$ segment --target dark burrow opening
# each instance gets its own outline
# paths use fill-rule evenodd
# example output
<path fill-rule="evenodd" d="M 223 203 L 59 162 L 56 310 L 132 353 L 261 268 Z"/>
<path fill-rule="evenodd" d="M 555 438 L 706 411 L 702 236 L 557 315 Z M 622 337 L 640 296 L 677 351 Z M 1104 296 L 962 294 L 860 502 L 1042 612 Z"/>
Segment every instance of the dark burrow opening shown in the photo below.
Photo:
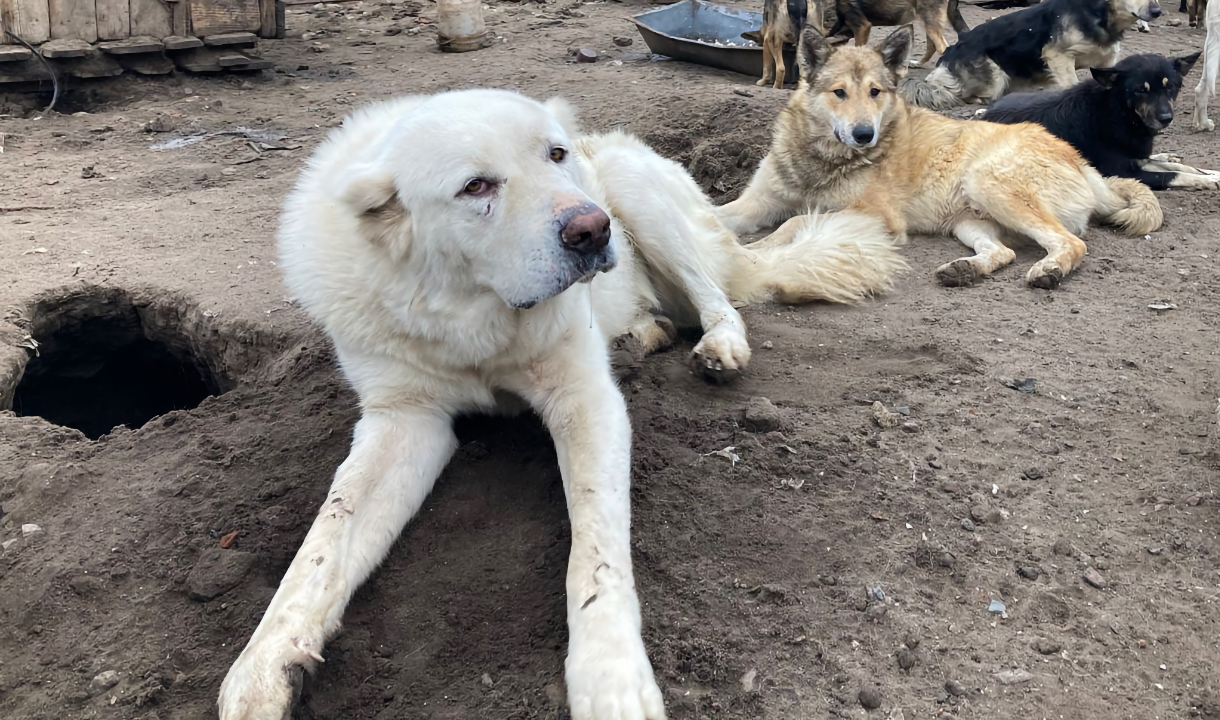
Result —
<path fill-rule="evenodd" d="M 218 383 L 207 366 L 193 355 L 185 338 L 163 338 L 164 333 L 147 333 L 137 309 L 128 303 L 109 303 L 93 307 L 105 314 L 61 319 L 45 336 L 33 335 L 39 346 L 38 356 L 30 358 L 14 394 L 13 411 L 19 415 L 41 417 L 54 424 L 74 428 L 95 440 L 120 425 L 135 429 L 166 412 L 196 408 L 204 399 L 219 392 Z"/>

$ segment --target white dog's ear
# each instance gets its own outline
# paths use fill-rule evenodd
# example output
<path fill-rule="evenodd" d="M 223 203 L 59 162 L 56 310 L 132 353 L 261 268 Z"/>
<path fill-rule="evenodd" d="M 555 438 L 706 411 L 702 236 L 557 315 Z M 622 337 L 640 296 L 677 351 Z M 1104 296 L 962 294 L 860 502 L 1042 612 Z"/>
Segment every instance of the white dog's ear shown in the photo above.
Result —
<path fill-rule="evenodd" d="M 347 181 L 346 187 L 339 192 L 339 199 L 353 211 L 357 218 L 361 236 L 372 244 L 384 247 L 388 250 L 394 262 L 400 262 L 410 249 L 410 231 L 409 216 L 397 195 L 393 175 L 371 164 L 356 165 Z"/>
<path fill-rule="evenodd" d="M 576 110 L 569 102 L 559 97 L 548 99 L 543 106 L 552 114 L 570 137 L 576 138 L 582 134 L 580 128 Z"/>
<path fill-rule="evenodd" d="M 384 205 L 392 199 L 396 191 L 394 176 L 371 163 L 361 163 L 353 166 L 339 182 L 341 186 L 338 193 L 339 199 L 358 213 L 368 212 Z"/>

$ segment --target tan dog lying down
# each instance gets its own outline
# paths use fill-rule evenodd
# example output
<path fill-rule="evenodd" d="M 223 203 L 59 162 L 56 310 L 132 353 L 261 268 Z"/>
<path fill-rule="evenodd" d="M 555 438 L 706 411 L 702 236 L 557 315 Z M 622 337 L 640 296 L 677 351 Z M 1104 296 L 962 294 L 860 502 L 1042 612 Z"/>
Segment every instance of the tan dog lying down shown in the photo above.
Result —
<path fill-rule="evenodd" d="M 849 209 L 883 217 L 892 233 L 952 233 L 977 254 L 938 267 L 937 276 L 944 285 L 965 285 L 1012 262 L 1016 256 L 1003 240 L 1021 237 L 1036 240 L 1049 254 L 1027 271 L 1026 280 L 1035 287 L 1053 288 L 1079 265 L 1087 249 L 1080 237 L 1092 216 L 1114 224 L 1129 234 L 1144 234 L 1160 227 L 1163 213 L 1152 191 L 1134 179 L 1104 178 L 1068 144 L 1033 124 L 1004 125 L 951 119 L 904 102 L 895 89 L 906 63 L 914 33 L 909 25 L 892 33 L 879 53 L 865 46 L 833 50 L 819 33 L 806 31 L 797 52 L 802 75 L 810 84 L 795 91 L 775 124 L 771 149 L 740 198 L 719 208 L 718 216 L 732 231 L 750 232 L 778 223 L 808 208 Z"/>

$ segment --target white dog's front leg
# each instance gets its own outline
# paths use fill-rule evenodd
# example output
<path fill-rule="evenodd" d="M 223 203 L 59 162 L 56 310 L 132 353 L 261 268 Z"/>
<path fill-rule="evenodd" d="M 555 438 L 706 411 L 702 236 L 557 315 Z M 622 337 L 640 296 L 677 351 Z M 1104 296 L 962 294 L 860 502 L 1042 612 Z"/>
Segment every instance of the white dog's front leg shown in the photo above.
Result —
<path fill-rule="evenodd" d="M 356 426 L 351 453 L 340 466 L 325 502 L 253 636 L 222 683 L 218 705 L 221 720 L 279 720 L 290 716 L 294 686 L 302 669 L 321 661 L 322 644 L 339 628 L 342 613 L 352 594 L 381 560 L 408 520 L 416 513 L 456 447 L 448 415 L 422 410 L 414 412 L 367 411 Z"/>
<path fill-rule="evenodd" d="M 522 391 L 541 414 L 554 439 L 571 517 L 572 542 L 566 583 L 569 639 L 566 679 L 573 720 L 665 719 L 664 703 L 642 641 L 639 603 L 635 588 L 630 550 L 630 427 L 623 399 L 613 381 L 605 352 L 595 331 L 587 331 L 530 369 Z"/>

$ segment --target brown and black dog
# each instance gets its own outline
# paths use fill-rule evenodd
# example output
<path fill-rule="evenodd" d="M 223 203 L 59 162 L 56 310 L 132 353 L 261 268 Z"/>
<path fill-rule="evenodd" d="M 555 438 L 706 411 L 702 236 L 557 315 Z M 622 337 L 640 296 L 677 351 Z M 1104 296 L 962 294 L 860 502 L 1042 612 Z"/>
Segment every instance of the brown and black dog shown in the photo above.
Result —
<path fill-rule="evenodd" d="M 763 25 L 760 30 L 742 33 L 743 38 L 751 40 L 763 48 L 763 76 L 755 85 L 764 86 L 773 83 L 774 89 L 782 89 L 787 72 L 783 52 L 784 44 L 795 45 L 807 25 L 816 29 L 820 34 L 823 30 L 824 0 L 814 0 L 814 12 L 812 18 L 808 17 L 808 0 L 764 0 Z"/>
<path fill-rule="evenodd" d="M 949 46 L 943 35 L 950 27 L 959 34 L 970 29 L 961 15 L 957 0 L 835 0 L 836 23 L 828 34 L 831 38 L 846 30 L 850 30 L 857 46 L 861 47 L 867 44 L 872 26 L 899 26 L 913 23 L 916 18 L 922 21 L 925 27 L 927 46 L 920 63 L 924 64 L 937 53 L 943 53 Z"/>

